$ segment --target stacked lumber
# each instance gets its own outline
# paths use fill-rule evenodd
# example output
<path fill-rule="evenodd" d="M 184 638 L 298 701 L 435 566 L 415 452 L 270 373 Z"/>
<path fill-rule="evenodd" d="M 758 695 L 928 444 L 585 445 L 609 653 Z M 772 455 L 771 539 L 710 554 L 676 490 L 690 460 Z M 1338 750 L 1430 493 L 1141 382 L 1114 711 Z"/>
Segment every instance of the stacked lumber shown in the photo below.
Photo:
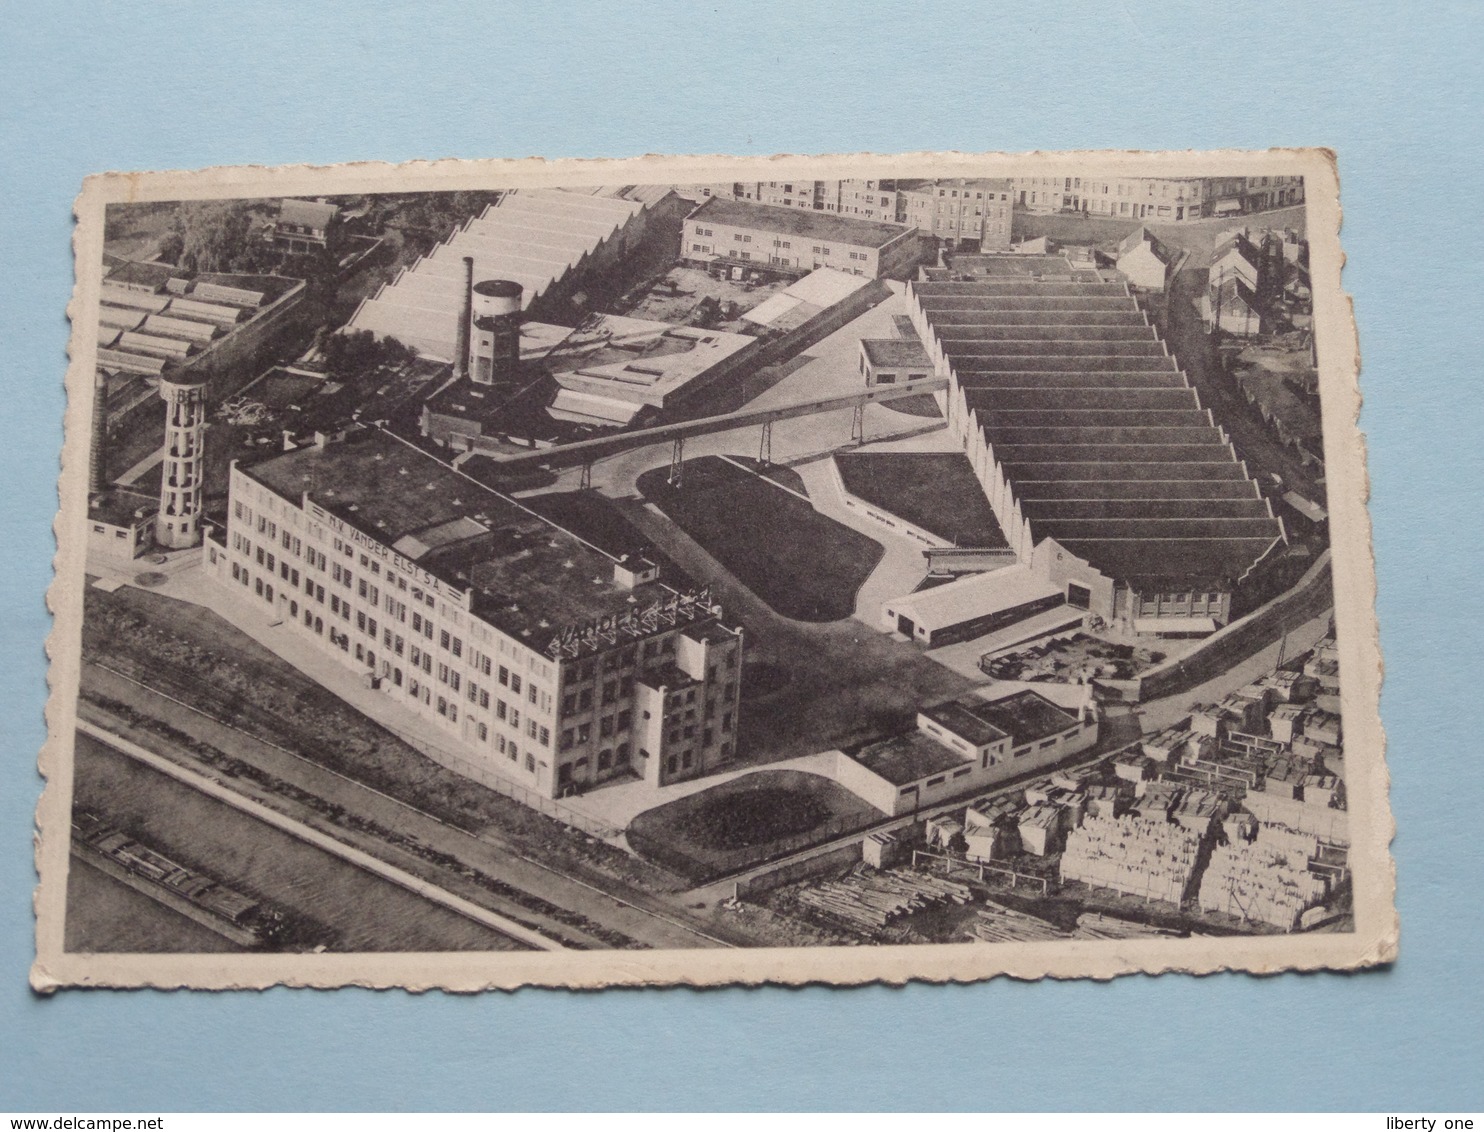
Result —
<path fill-rule="evenodd" d="M 858 866 L 848 877 L 800 890 L 797 897 L 801 904 L 859 929 L 872 930 L 883 928 L 893 921 L 933 905 L 949 902 L 964 904 L 971 899 L 969 886 L 945 878 L 901 869 L 879 872 Z"/>
<path fill-rule="evenodd" d="M 1253 843 L 1239 841 L 1215 848 L 1198 892 L 1202 910 L 1223 912 L 1250 921 L 1264 922 L 1287 932 L 1299 926 L 1302 913 L 1323 903 L 1329 894 L 1327 880 L 1308 870 L 1309 858 L 1318 848 L 1314 839 L 1264 825 Z"/>
<path fill-rule="evenodd" d="M 1198 862 L 1200 838 L 1178 825 L 1157 817 L 1128 814 L 1118 818 L 1092 817 L 1070 835 L 1060 864 L 1062 881 L 1080 881 L 1096 887 L 1104 887 L 1128 894 L 1180 904 L 1190 884 Z"/>
<path fill-rule="evenodd" d="M 975 938 L 985 942 L 1033 942 L 1068 938 L 1067 934 L 1048 921 L 1011 908 L 994 901 L 987 901 L 985 906 L 969 929 Z"/>
<path fill-rule="evenodd" d="M 1073 933 L 1073 938 L 1088 939 L 1123 940 L 1168 937 L 1175 937 L 1179 933 L 1149 925 L 1108 916 L 1101 913 L 1084 913 L 1078 916 L 1077 927 Z"/>

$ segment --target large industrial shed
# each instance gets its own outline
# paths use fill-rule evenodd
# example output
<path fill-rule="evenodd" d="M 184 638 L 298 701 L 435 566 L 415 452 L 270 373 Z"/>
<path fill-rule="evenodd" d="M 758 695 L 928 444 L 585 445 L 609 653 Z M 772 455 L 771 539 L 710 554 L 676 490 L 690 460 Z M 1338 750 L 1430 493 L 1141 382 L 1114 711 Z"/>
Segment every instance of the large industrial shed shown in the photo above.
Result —
<path fill-rule="evenodd" d="M 647 203 L 622 197 L 598 196 L 553 189 L 524 189 L 511 192 L 361 304 L 348 324 L 351 330 L 371 330 L 378 338 L 392 336 L 429 358 L 451 362 L 463 296 L 464 256 L 474 257 L 476 279 L 504 279 L 522 284 L 524 308 L 575 287 L 586 273 L 616 264 L 643 236 Z"/>
<path fill-rule="evenodd" d="M 947 412 L 1018 558 L 1063 591 L 1069 604 L 1147 631 L 1206 633 L 1229 620 L 1232 588 L 1284 538 L 1283 528 L 1234 450 L 1123 284 L 1074 278 L 1049 270 L 1043 275 L 994 276 L 974 281 L 918 281 L 909 286 L 908 301 L 914 323 L 939 373 L 951 376 Z"/>

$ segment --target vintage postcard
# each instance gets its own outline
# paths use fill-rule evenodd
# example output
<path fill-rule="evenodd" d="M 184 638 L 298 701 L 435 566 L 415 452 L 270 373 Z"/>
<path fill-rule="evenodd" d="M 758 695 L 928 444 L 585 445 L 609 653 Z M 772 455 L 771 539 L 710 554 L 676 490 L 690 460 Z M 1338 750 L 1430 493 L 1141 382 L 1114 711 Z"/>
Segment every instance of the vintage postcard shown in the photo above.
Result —
<path fill-rule="evenodd" d="M 1397 944 L 1356 337 L 1342 282 L 1338 175 L 1325 150 L 422 163 L 99 175 L 80 194 L 42 801 L 35 986 L 483 988 L 1100 977 L 1132 972 L 1355 968 L 1392 961 Z"/>

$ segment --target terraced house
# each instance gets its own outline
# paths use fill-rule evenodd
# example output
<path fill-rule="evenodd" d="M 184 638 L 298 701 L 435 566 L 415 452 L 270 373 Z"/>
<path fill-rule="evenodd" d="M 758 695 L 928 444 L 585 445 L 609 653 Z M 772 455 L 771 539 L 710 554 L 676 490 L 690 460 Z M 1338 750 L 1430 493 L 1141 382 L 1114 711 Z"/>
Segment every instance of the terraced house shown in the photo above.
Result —
<path fill-rule="evenodd" d="M 335 443 L 326 438 L 246 467 L 233 464 L 227 530 L 207 538 L 206 570 L 218 581 L 298 633 L 324 655 L 424 718 L 464 758 L 550 798 L 638 774 L 656 786 L 709 773 L 736 756 L 742 645 L 742 630 L 725 627 L 706 590 L 678 590 L 660 581 L 656 566 L 638 559 L 617 559 L 384 432 L 363 429 Z"/>
<path fill-rule="evenodd" d="M 1020 562 L 1063 591 L 1067 603 L 1151 634 L 1207 634 L 1230 619 L 1233 590 L 1255 565 L 1285 541 L 1285 531 L 1236 452 L 1122 282 L 1104 282 L 1056 257 L 1018 257 L 972 281 L 926 280 L 909 284 L 910 314 L 938 373 L 951 379 L 944 410 Z"/>

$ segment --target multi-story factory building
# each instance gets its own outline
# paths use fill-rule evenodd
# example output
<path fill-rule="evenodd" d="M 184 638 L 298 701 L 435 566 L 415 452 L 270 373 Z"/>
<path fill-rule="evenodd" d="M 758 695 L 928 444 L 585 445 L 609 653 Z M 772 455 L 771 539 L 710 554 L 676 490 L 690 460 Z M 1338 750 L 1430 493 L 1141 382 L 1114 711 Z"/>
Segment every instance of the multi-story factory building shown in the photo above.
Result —
<path fill-rule="evenodd" d="M 460 755 L 551 798 L 635 774 L 657 786 L 710 773 L 736 756 L 743 632 L 725 626 L 706 589 L 678 590 L 659 580 L 658 568 L 640 559 L 617 559 L 380 430 L 361 430 L 337 442 L 325 439 L 248 466 L 232 466 L 227 529 L 208 538 L 206 568 L 218 582 L 254 602 L 336 662 L 433 724 Z"/>
<path fill-rule="evenodd" d="M 765 204 L 751 205 L 713 196 L 688 216 L 684 224 L 681 250 L 683 258 L 700 263 L 718 262 L 803 274 L 825 266 L 873 280 L 911 266 L 920 254 L 920 242 L 915 230 L 892 224 Z"/>

